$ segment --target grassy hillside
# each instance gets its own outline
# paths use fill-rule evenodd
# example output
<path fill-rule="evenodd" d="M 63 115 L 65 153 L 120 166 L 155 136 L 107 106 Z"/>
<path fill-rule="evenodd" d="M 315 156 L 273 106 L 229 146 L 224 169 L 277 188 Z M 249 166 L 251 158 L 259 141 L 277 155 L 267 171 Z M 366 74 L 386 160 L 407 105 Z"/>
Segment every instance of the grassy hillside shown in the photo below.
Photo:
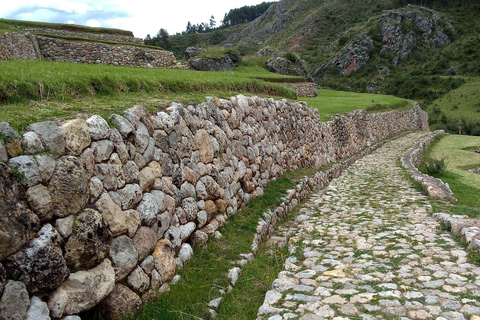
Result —
<path fill-rule="evenodd" d="M 338 69 L 334 64 L 327 72 L 320 73 L 316 80 L 324 88 L 347 91 L 381 93 L 418 101 L 429 113 L 435 128 L 441 127 L 447 130 L 463 116 L 480 123 L 480 114 L 475 111 L 478 100 L 474 97 L 475 78 L 480 76 L 480 5 L 470 2 L 465 8 L 466 2 L 443 2 L 427 1 L 429 9 L 435 9 L 434 15 L 439 17 L 440 25 L 446 28 L 451 43 L 443 47 L 436 46 L 432 41 L 426 42 L 422 40 L 426 35 L 414 24 L 404 19 L 400 22 L 405 33 L 418 38 L 407 59 L 394 64 L 392 53 L 384 50 L 384 36 L 381 31 L 379 21 L 388 9 L 402 15 L 404 7 L 417 12 L 424 10 L 416 6 L 403 7 L 399 5 L 407 1 L 376 0 L 366 1 L 342 0 L 301 0 L 297 1 L 283 0 L 274 5 L 255 23 L 251 23 L 235 40 L 229 41 L 242 52 L 256 52 L 259 48 L 267 46 L 280 50 L 297 52 L 306 61 L 311 73 L 324 65 L 330 64 L 344 54 L 346 46 L 350 44 L 363 32 L 373 40 L 373 46 L 368 49 L 369 60 L 365 66 L 347 76 L 339 75 Z M 418 1 L 409 1 L 409 3 L 421 3 Z M 436 33 L 435 27 L 430 35 Z M 449 27 L 450 22 L 454 29 Z"/>

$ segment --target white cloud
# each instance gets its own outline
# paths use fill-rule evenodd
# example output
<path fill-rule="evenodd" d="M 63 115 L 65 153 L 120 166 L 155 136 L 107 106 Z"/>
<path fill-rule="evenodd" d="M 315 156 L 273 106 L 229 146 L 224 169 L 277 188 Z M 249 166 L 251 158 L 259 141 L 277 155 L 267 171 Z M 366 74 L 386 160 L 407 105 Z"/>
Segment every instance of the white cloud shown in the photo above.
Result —
<path fill-rule="evenodd" d="M 96 20 L 92 19 L 91 19 L 87 21 L 87 26 L 92 27 L 101 27 L 102 25 L 102 23 Z"/>

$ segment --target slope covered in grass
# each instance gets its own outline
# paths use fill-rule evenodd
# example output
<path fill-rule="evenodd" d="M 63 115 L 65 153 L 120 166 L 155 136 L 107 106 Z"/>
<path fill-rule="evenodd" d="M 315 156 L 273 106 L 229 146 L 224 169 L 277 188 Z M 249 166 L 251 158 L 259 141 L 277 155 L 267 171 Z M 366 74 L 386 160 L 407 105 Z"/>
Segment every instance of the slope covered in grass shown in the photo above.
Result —
<path fill-rule="evenodd" d="M 296 99 L 296 93 L 276 83 L 269 83 L 256 78 L 261 77 L 286 77 L 270 73 L 264 69 L 253 66 L 241 68 L 237 71 L 227 72 L 203 72 L 190 70 L 168 69 L 149 69 L 40 61 L 8 61 L 0 63 L 0 121 L 6 121 L 15 127 L 21 129 L 33 122 L 59 117 L 76 117 L 80 114 L 88 114 L 97 113 L 107 118 L 112 112 L 118 112 L 135 104 L 144 104 L 158 108 L 160 99 L 166 106 L 170 101 L 183 102 L 197 101 L 211 95 L 226 98 L 240 93 L 261 94 L 282 98 Z M 156 102 L 150 104 L 151 99 Z"/>

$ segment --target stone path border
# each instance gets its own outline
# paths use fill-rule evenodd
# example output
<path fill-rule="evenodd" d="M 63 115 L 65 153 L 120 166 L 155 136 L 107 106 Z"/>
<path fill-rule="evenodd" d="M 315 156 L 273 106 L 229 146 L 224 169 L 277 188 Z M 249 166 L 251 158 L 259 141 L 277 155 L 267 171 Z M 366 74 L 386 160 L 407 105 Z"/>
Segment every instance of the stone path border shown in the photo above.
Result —
<path fill-rule="evenodd" d="M 453 193 L 450 189 L 448 185 L 441 180 L 422 173 L 418 169 L 422 161 L 423 157 L 431 142 L 438 136 L 446 133 L 444 130 L 437 130 L 422 138 L 402 156 L 401 160 L 403 167 L 407 170 L 414 180 L 419 182 L 429 195 L 434 197 L 456 201 L 456 199 Z"/>

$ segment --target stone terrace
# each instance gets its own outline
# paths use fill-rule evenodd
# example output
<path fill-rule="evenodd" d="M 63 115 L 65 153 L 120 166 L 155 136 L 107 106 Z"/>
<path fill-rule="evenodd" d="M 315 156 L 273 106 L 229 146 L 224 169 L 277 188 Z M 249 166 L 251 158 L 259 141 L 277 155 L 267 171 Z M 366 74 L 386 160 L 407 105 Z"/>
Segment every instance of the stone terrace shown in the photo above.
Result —
<path fill-rule="evenodd" d="M 480 319 L 480 280 L 476 280 L 480 273 L 480 268 L 468 262 L 467 253 L 447 232 L 440 230 L 438 222 L 428 214 L 432 209 L 426 197 L 411 187 L 405 176 L 404 171 L 397 166 L 397 159 L 405 150 L 416 142 L 424 133 L 414 133 L 388 143 L 370 155 L 360 159 L 324 190 L 313 195 L 297 216 L 294 227 L 280 229 L 276 234 L 281 236 L 290 235 L 289 248 L 291 256 L 286 260 L 283 271 L 279 273 L 258 312 L 258 319 L 278 320 L 287 319 L 315 320 L 325 319 Z"/>

